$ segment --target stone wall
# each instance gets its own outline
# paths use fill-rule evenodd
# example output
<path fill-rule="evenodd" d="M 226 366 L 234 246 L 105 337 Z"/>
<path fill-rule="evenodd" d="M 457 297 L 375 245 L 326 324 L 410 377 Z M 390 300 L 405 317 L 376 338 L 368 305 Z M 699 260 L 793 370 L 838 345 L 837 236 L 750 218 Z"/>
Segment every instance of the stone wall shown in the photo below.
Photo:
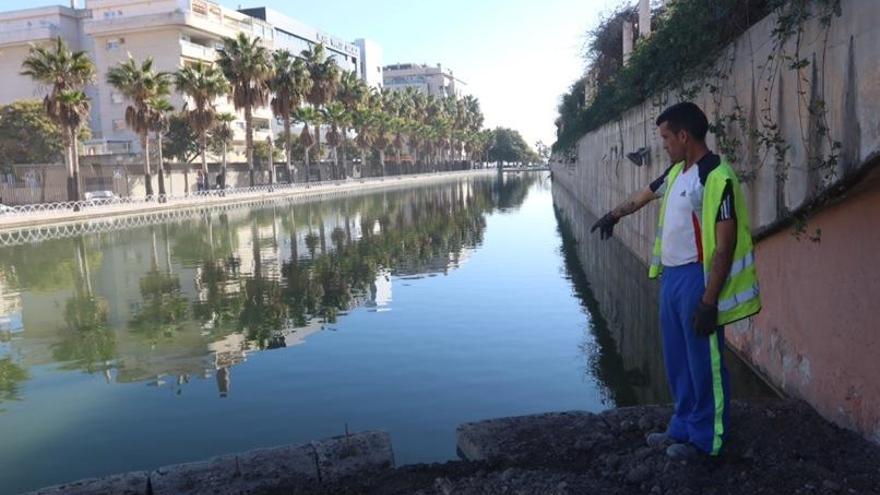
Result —
<path fill-rule="evenodd" d="M 806 23 L 797 54 L 810 63 L 797 71 L 784 63 L 774 71 L 769 57 L 779 55 L 774 44 L 775 15 L 760 21 L 727 48 L 705 80 L 691 82 L 696 94 L 690 98 L 702 107 L 712 122 L 722 122 L 722 132 L 708 137 L 709 146 L 729 157 L 743 178 L 754 231 L 761 240 L 757 245 L 758 269 L 766 310 L 756 317 L 735 325 L 728 338 L 769 379 L 794 396 L 803 397 L 827 417 L 880 442 L 880 381 L 875 359 L 878 346 L 877 324 L 880 274 L 870 255 L 880 250 L 880 213 L 874 168 L 880 161 L 880 28 L 880 3 L 869 0 L 842 0 L 842 12 L 826 30 L 816 18 Z M 576 162 L 552 161 L 553 177 L 597 216 L 605 212 L 660 175 L 669 164 L 653 122 L 661 110 L 682 98 L 682 88 L 670 89 L 584 137 L 578 142 Z M 615 235 L 645 264 L 655 235 L 658 201 L 617 225 Z M 645 146 L 648 163 L 637 167 L 625 155 Z M 796 239 L 792 212 L 807 220 L 804 235 Z M 760 137 L 779 136 L 781 147 L 767 146 Z M 794 39 L 783 47 L 789 55 L 795 53 Z"/>

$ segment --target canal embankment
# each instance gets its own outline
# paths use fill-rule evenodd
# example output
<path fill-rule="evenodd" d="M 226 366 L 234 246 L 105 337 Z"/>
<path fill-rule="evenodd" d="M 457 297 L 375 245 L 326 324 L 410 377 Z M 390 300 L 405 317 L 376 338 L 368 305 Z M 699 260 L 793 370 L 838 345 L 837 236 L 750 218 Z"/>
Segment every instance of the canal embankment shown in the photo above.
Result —
<path fill-rule="evenodd" d="M 355 193 L 411 187 L 441 181 L 457 180 L 461 178 L 496 173 L 494 169 L 477 169 L 471 170 L 378 177 L 310 183 L 281 184 L 236 190 L 229 190 L 223 193 L 217 191 L 165 198 L 161 201 L 137 199 L 82 201 L 75 204 L 59 203 L 19 206 L 12 210 L 0 212 L 0 232 L 24 228 L 51 226 L 91 220 L 114 218 L 135 215 L 159 215 L 182 210 L 213 208 L 220 206 L 257 204 L 294 198 L 311 199 L 327 199 Z"/>
<path fill-rule="evenodd" d="M 767 493 L 816 494 L 880 494 L 880 449 L 856 434 L 827 422 L 805 403 L 791 400 L 732 401 L 729 446 L 720 457 L 681 461 L 670 460 L 661 448 L 647 447 L 644 435 L 664 429 L 671 410 L 664 406 L 644 406 L 613 409 L 599 413 L 572 411 L 496 419 L 459 425 L 455 438 L 461 460 L 444 463 L 394 466 L 390 436 L 379 432 L 359 433 L 298 446 L 280 447 L 218 457 L 212 460 L 65 484 L 32 493 L 38 495 L 117 493 L 135 495 L 183 494 L 420 494 L 424 495 L 633 493 L 668 494 L 744 494 Z"/>
<path fill-rule="evenodd" d="M 729 159 L 740 174 L 748 201 L 756 247 L 756 261 L 763 302 L 762 313 L 731 326 L 726 336 L 730 345 L 777 388 L 812 405 L 822 416 L 875 442 L 880 442 L 880 387 L 877 364 L 880 274 L 872 260 L 880 247 L 880 132 L 876 122 L 880 109 L 880 66 L 876 63 L 880 41 L 880 4 L 866 0 L 842 0 L 833 16 L 807 16 L 798 26 L 798 36 L 780 37 L 779 27 L 789 20 L 774 14 L 758 22 L 724 50 L 702 79 L 686 81 L 625 112 L 621 117 L 581 137 L 572 155 L 556 158 L 552 164 L 554 183 L 570 192 L 593 216 L 599 217 L 662 174 L 669 164 L 653 121 L 665 106 L 687 98 L 703 107 L 713 127 L 707 144 Z M 622 248 L 631 252 L 646 266 L 655 236 L 658 202 L 618 223 L 614 233 Z M 642 297 L 634 288 L 632 298 Z"/>

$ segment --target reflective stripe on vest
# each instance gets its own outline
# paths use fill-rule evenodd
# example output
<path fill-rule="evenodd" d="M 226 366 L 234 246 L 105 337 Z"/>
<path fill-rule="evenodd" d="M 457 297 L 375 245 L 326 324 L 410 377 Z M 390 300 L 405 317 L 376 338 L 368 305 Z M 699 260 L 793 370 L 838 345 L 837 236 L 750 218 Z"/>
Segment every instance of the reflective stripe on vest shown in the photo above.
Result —
<path fill-rule="evenodd" d="M 760 291 L 757 283 L 748 289 L 723 300 L 719 300 L 718 305 L 718 311 L 723 312 L 728 311 L 743 303 L 747 302 L 759 296 Z"/>

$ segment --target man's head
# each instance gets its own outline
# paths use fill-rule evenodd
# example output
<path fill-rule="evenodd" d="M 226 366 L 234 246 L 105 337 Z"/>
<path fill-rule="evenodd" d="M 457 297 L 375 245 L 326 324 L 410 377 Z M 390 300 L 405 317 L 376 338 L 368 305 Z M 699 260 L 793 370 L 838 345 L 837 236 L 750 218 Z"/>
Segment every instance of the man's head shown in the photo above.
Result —
<path fill-rule="evenodd" d="M 679 162 L 686 158 L 688 150 L 705 147 L 705 137 L 708 131 L 708 121 L 702 110 L 695 104 L 691 102 L 681 102 L 669 107 L 660 114 L 656 121 L 666 151 L 673 162 Z"/>

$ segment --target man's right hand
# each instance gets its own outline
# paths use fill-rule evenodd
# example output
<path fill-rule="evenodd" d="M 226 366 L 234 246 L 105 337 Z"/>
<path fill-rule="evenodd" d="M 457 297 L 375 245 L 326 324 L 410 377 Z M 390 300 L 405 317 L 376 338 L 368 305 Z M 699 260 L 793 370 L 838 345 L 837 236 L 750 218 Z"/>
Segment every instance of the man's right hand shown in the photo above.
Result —
<path fill-rule="evenodd" d="M 610 238 L 613 234 L 613 229 L 618 221 L 618 219 L 614 217 L 613 213 L 609 212 L 592 225 L 590 232 L 592 233 L 599 229 L 600 231 L 600 238 L 603 240 Z"/>

